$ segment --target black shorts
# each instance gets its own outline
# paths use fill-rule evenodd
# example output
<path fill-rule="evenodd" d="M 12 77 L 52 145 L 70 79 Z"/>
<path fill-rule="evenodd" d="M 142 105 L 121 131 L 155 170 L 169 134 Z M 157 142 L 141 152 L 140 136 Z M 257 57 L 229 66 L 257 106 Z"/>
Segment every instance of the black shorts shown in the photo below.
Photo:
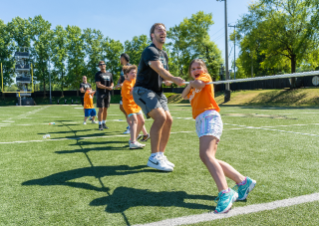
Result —
<path fill-rule="evenodd" d="M 84 105 L 84 97 L 79 98 L 81 99 L 81 103 L 83 107 Z"/>
<path fill-rule="evenodd" d="M 107 94 L 105 95 L 98 95 L 97 98 L 97 108 L 108 108 L 110 105 L 111 96 Z"/>

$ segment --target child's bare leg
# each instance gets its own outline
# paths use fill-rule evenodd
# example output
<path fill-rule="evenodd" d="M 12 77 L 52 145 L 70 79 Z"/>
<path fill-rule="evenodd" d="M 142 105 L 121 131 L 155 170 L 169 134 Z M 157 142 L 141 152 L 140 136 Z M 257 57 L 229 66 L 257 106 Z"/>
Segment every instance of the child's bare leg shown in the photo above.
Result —
<path fill-rule="evenodd" d="M 215 158 L 216 150 L 217 152 L 217 147 L 216 142 L 217 144 L 217 140 L 215 137 L 211 136 L 203 136 L 201 137 L 200 138 L 200 157 L 202 161 L 206 166 L 208 170 L 213 178 L 217 186 L 219 192 L 228 189 L 228 187 L 227 182 L 222 168 L 219 163 L 219 161 Z"/>
<path fill-rule="evenodd" d="M 219 163 L 222 168 L 225 175 L 227 177 L 236 182 L 237 184 L 245 180 L 245 176 L 244 176 L 241 174 L 235 169 L 232 166 L 225 162 L 220 160 L 218 160 Z"/>
<path fill-rule="evenodd" d="M 143 135 L 148 135 L 148 133 L 144 124 L 142 128 Z"/>
<path fill-rule="evenodd" d="M 84 122 L 86 122 L 88 117 L 84 117 Z"/>
<path fill-rule="evenodd" d="M 145 120 L 144 119 L 142 114 L 138 114 L 140 115 L 137 115 L 137 119 L 138 123 L 136 135 L 137 137 L 141 131 L 144 127 Z M 147 133 L 146 134 L 147 136 Z"/>
<path fill-rule="evenodd" d="M 93 116 L 92 119 L 94 121 L 95 121 L 95 117 L 97 116 Z"/>
<path fill-rule="evenodd" d="M 136 140 L 137 134 L 137 122 L 138 124 L 137 116 L 134 114 L 129 117 L 130 123 L 130 129 L 131 141 L 133 144 Z"/>

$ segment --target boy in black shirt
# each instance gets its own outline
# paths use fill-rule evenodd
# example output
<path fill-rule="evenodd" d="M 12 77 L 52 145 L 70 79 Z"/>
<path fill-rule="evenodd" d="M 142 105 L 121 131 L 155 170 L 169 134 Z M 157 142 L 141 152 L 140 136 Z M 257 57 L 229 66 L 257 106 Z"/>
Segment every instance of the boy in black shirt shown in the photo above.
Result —
<path fill-rule="evenodd" d="M 97 104 L 97 108 L 99 108 L 98 116 L 99 124 L 99 130 L 108 129 L 106 125 L 107 109 L 110 105 L 111 95 L 110 91 L 113 89 L 114 85 L 113 81 L 113 77 L 111 73 L 106 71 L 106 66 L 104 62 L 105 61 L 100 61 L 98 65 L 100 69 L 100 71 L 96 73 L 95 78 L 96 85 L 97 91 L 96 90 Z"/>

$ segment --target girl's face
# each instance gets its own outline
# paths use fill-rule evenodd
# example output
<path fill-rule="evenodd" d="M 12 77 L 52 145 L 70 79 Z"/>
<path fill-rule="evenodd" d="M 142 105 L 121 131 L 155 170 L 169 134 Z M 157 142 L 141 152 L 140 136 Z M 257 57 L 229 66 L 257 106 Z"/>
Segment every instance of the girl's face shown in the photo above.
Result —
<path fill-rule="evenodd" d="M 133 69 L 127 74 L 127 76 L 130 81 L 136 78 L 136 71 L 137 70 Z"/>
<path fill-rule="evenodd" d="M 194 62 L 191 66 L 191 75 L 193 79 L 194 77 L 194 79 L 198 77 L 199 75 L 203 73 L 207 73 L 206 69 L 200 64 L 198 62 Z"/>

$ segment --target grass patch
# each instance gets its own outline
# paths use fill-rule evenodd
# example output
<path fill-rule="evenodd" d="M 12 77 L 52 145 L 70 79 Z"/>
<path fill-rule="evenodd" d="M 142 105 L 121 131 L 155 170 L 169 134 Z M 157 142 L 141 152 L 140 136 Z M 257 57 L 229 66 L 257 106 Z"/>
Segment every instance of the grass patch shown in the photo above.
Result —
<path fill-rule="evenodd" d="M 0 163 L 0 187 L 2 196 L 0 208 L 0 222 L 4 225 L 130 225 L 148 223 L 166 219 L 210 212 L 215 208 L 214 200 L 218 191 L 206 168 L 201 162 L 198 155 L 199 146 L 195 130 L 195 123 L 191 118 L 191 109 L 189 104 L 169 105 L 174 120 L 171 137 L 167 147 L 167 156 L 176 166 L 174 172 L 170 173 L 159 172 L 146 166 L 150 151 L 150 142 L 143 150 L 128 150 L 128 136 L 122 134 L 126 127 L 124 115 L 120 111 L 117 104 L 112 104 L 108 111 L 107 123 L 109 130 L 99 131 L 97 125 L 90 124 L 82 125 L 83 111 L 80 106 L 60 106 L 0 107 L 0 142 L 28 141 L 25 143 L 0 143 L 1 158 Z M 257 185 L 246 202 L 235 202 L 234 208 L 253 204 L 264 203 L 318 192 L 319 182 L 317 178 L 319 164 L 318 159 L 319 155 L 317 137 L 306 134 L 319 135 L 317 109 L 301 109 L 252 107 L 222 107 L 221 113 L 224 124 L 223 136 L 218 148 L 217 157 L 231 164 L 240 172 L 257 180 Z M 246 224 L 271 224 L 286 225 L 294 224 L 289 216 L 294 216 L 295 221 L 307 225 L 312 225 L 317 217 L 318 203 L 311 203 L 287 208 L 288 215 L 276 210 L 242 216 L 217 221 L 223 225 Z M 146 129 L 150 129 L 153 120 L 146 120 Z M 51 134 L 51 140 L 43 139 L 44 134 Z M 236 185 L 233 181 L 228 180 L 229 187 Z M 77 140 L 60 140 L 66 138 L 77 138 Z M 55 125 L 48 124 L 55 121 Z M 263 219 L 270 219 L 268 223 Z"/>

